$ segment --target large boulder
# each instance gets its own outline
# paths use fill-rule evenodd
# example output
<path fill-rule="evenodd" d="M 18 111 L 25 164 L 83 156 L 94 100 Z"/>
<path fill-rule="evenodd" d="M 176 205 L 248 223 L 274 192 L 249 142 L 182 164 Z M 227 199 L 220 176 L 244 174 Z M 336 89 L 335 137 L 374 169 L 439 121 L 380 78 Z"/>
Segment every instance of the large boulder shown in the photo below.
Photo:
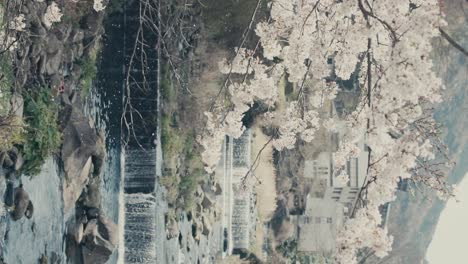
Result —
<path fill-rule="evenodd" d="M 75 155 L 64 160 L 64 164 L 66 175 L 66 180 L 63 186 L 63 192 L 64 208 L 65 212 L 67 212 L 74 207 L 76 202 L 83 190 L 87 183 L 92 163 L 91 157 L 88 157 L 84 164 L 81 163 L 82 157 Z"/>
<path fill-rule="evenodd" d="M 106 217 L 101 215 L 98 219 L 93 219 L 89 221 L 85 228 L 81 245 L 82 250 L 83 264 L 102 264 L 106 263 L 110 256 L 117 247 L 118 243 L 118 228 L 116 224 Z"/>
<path fill-rule="evenodd" d="M 11 214 L 12 219 L 16 221 L 20 219 L 24 216 L 28 217 L 26 218 L 31 218 L 33 213 L 33 206 L 28 194 L 23 188 L 21 184 L 19 187 L 15 189 L 14 194 L 14 208 Z"/>
<path fill-rule="evenodd" d="M 67 235 L 71 238 L 73 239 L 76 244 L 80 244 L 83 238 L 84 230 L 84 224 L 80 222 L 76 221 L 69 221 L 71 222 L 67 223 Z"/>
<path fill-rule="evenodd" d="M 64 207 L 65 213 L 74 207 L 75 203 L 80 196 L 88 182 L 88 178 L 91 173 L 95 176 L 99 175 L 104 162 L 105 154 L 105 150 L 103 140 L 97 133 L 90 119 L 85 116 L 82 110 L 82 105 L 81 100 L 78 94 L 71 95 L 71 101 L 65 94 L 62 99 L 65 105 L 63 113 L 68 118 L 63 120 L 65 124 L 63 133 L 64 141 L 61 152 L 61 157 L 63 161 L 66 178 L 65 184 L 63 185 Z M 94 167 L 93 171 L 90 170 Z"/>
<path fill-rule="evenodd" d="M 202 232 L 203 235 L 208 236 L 210 233 L 212 229 L 212 221 L 213 221 L 209 216 L 205 215 L 203 215 L 202 219 L 202 223 L 203 227 Z"/>
<path fill-rule="evenodd" d="M 62 65 L 62 58 L 63 52 L 62 50 L 58 50 L 58 51 L 54 53 L 49 55 L 45 58 L 47 58 L 45 65 L 45 73 L 48 73 L 46 74 L 51 75 L 59 73 Z"/>
<path fill-rule="evenodd" d="M 205 195 L 201 203 L 202 207 L 205 209 L 210 209 L 214 204 L 214 200 L 208 196 L 207 196 L 205 192 Z"/>
<path fill-rule="evenodd" d="M 166 235 L 167 239 L 171 239 L 178 236 L 179 234 L 179 229 L 178 222 L 174 220 L 171 220 L 166 226 Z"/>
<path fill-rule="evenodd" d="M 101 198 L 100 181 L 102 181 L 98 178 L 96 177 L 90 179 L 88 184 L 85 190 L 82 195 L 82 197 L 81 204 L 86 207 L 91 207 L 100 208 L 101 206 Z"/>

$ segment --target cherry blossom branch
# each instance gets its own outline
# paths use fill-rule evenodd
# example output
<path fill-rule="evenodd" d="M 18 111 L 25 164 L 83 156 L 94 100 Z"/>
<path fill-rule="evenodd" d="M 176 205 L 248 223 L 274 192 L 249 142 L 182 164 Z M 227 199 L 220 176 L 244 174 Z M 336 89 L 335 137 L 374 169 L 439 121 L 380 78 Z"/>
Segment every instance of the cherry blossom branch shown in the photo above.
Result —
<path fill-rule="evenodd" d="M 440 32 L 442 37 L 448 41 L 453 47 L 460 51 L 463 55 L 468 56 L 468 50 L 467 50 L 464 48 L 458 43 L 449 35 L 441 28 L 439 26 L 439 30 Z"/>
<path fill-rule="evenodd" d="M 266 148 L 267 146 L 271 144 L 273 140 L 277 137 L 278 132 L 277 128 L 270 137 L 268 141 L 264 144 L 260 150 L 258 151 L 253 163 L 252 164 L 249 168 L 249 169 L 246 173 L 241 179 L 242 186 L 246 187 L 247 180 L 249 176 L 254 174 L 255 170 L 254 168 L 255 168 L 258 166 L 260 158 L 262 153 Z"/>
<path fill-rule="evenodd" d="M 253 27 L 256 16 L 259 9 L 263 1 L 264 0 L 257 0 L 257 3 L 255 8 L 251 16 L 248 26 L 244 31 L 239 44 L 237 48 L 237 50 L 234 56 L 235 59 L 237 57 L 244 46 L 248 36 L 251 31 Z M 210 113 L 214 108 L 216 102 L 222 93 L 223 91 L 227 89 L 227 86 L 230 81 L 233 68 L 232 69 L 233 65 L 231 63 L 231 67 L 224 82 L 222 86 L 219 90 L 217 94 L 213 99 L 209 109 Z"/>

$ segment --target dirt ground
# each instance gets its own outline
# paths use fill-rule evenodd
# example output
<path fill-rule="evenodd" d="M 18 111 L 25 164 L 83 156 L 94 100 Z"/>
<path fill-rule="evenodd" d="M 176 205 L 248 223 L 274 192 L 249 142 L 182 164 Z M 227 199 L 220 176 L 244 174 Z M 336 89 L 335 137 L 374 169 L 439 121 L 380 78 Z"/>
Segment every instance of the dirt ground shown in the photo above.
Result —
<path fill-rule="evenodd" d="M 255 171 L 255 174 L 258 179 L 258 183 L 256 187 L 257 195 L 257 205 L 259 217 L 262 223 L 270 220 L 276 208 L 276 172 L 273 163 L 273 147 L 269 143 L 260 155 L 258 166 Z M 269 138 L 262 132 L 260 128 L 256 128 L 254 134 L 252 149 L 253 153 L 253 157 L 255 157 L 262 147 L 268 142 Z"/>

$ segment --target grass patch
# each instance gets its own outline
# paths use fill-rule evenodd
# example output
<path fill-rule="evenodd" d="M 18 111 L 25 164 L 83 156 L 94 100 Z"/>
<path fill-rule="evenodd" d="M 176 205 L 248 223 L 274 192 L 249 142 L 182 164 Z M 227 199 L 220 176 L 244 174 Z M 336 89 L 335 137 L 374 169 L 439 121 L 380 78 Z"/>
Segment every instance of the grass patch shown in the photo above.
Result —
<path fill-rule="evenodd" d="M 11 113 L 11 107 L 12 89 L 14 85 L 14 76 L 12 62 L 13 60 L 10 58 L 9 53 L 4 53 L 0 58 L 0 152 L 4 152 L 10 150 L 15 145 L 23 143 L 25 139 L 22 119 L 15 116 Z"/>
<path fill-rule="evenodd" d="M 166 102 L 171 102 L 175 100 L 176 98 L 174 88 L 172 83 L 171 76 L 170 65 L 166 62 L 161 69 L 160 90 L 162 99 Z"/>
<path fill-rule="evenodd" d="M 176 127 L 174 118 L 167 115 L 163 114 L 161 118 L 161 140 L 163 152 L 165 157 L 168 158 L 173 157 L 175 154 L 180 153 L 183 148 L 183 143 L 184 141 L 183 136 L 177 127 Z"/>
<path fill-rule="evenodd" d="M 0 115 L 5 116 L 9 114 L 10 108 L 10 101 L 12 94 L 11 92 L 14 85 L 14 76 L 12 62 L 12 60 L 7 52 L 0 57 Z"/>
<path fill-rule="evenodd" d="M 26 138 L 22 149 L 23 157 L 25 162 L 22 171 L 25 175 L 33 176 L 38 174 L 47 157 L 58 151 L 62 141 L 62 135 L 59 129 L 58 120 L 58 106 L 52 99 L 52 95 L 50 89 L 44 87 L 37 90 L 34 90 L 25 96 L 25 108 Z"/>
<path fill-rule="evenodd" d="M 162 149 L 164 158 L 165 176 L 161 178 L 160 183 L 167 189 L 166 198 L 172 208 L 180 208 L 186 211 L 192 209 L 194 204 L 195 192 L 199 184 L 203 180 L 204 174 L 204 168 L 201 157 L 196 145 L 195 132 L 191 127 L 180 123 L 179 112 L 180 111 L 178 99 L 181 97 L 172 81 L 172 73 L 169 63 L 165 63 L 161 65 L 160 91 L 163 104 L 162 113 L 160 119 Z"/>
<path fill-rule="evenodd" d="M 200 181 L 203 179 L 204 173 L 203 169 L 198 168 L 183 176 L 179 184 L 179 196 L 180 206 L 186 211 L 193 209 L 194 203 L 195 192 Z"/>
<path fill-rule="evenodd" d="M 161 178 L 161 184 L 165 186 L 168 191 L 166 197 L 171 206 L 183 208 L 185 210 L 189 210 L 193 208 L 194 202 L 194 194 L 200 181 L 203 179 L 204 175 L 203 165 L 200 154 L 195 149 L 195 136 L 194 131 L 184 132 L 179 129 L 173 127 L 173 120 L 164 114 L 161 120 L 162 132 L 161 139 L 163 151 L 166 161 L 175 158 L 179 158 L 183 159 L 184 169 L 182 170 L 185 172 L 179 175 L 172 173 Z"/>
<path fill-rule="evenodd" d="M 6 116 L 0 116 L 0 152 L 5 152 L 12 149 L 16 145 L 21 144 L 25 142 L 24 128 L 23 121 L 18 117 L 11 115 Z"/>
<path fill-rule="evenodd" d="M 97 56 L 97 48 L 95 48 L 90 54 L 90 55 L 83 58 L 77 61 L 76 63 L 81 69 L 80 81 L 81 87 L 81 93 L 82 97 L 86 97 L 89 94 L 93 84 L 93 82 L 97 75 L 97 66 L 96 62 Z"/>

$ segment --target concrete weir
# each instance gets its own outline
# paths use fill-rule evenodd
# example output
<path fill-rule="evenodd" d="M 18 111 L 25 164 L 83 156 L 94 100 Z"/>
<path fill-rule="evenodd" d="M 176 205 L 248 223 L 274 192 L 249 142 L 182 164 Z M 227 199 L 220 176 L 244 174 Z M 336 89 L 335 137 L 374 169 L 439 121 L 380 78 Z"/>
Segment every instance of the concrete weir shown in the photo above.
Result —
<path fill-rule="evenodd" d="M 161 165 L 161 156 L 159 122 L 159 61 L 160 55 L 158 37 L 154 27 L 157 26 L 158 21 L 154 21 L 155 24 L 147 23 L 140 23 L 141 10 L 152 13 L 142 15 L 159 17 L 159 0 L 154 0 L 148 1 L 129 1 L 125 3 L 123 15 L 120 21 L 124 35 L 122 44 L 123 55 L 122 110 L 121 137 L 122 141 L 121 176 L 120 214 L 122 219 L 121 228 L 123 232 L 119 254 L 119 263 L 164 263 L 162 259 L 165 235 L 163 221 L 160 216 L 165 214 L 162 204 L 162 190 L 159 185 L 158 178 Z M 145 48 L 136 48 L 136 43 L 141 43 Z M 144 7 L 149 4 L 151 8 Z"/>
<path fill-rule="evenodd" d="M 242 179 L 249 170 L 251 163 L 251 130 L 247 129 L 240 138 L 236 139 L 226 136 L 222 150 L 223 155 L 216 171 L 217 180 L 223 185 L 223 193 L 221 198 L 223 207 L 222 222 L 224 233 L 224 249 L 223 256 L 231 255 L 235 249 L 245 249 L 249 248 L 250 242 L 250 234 L 252 214 L 251 213 L 252 189 L 247 186 L 242 186 Z"/>

